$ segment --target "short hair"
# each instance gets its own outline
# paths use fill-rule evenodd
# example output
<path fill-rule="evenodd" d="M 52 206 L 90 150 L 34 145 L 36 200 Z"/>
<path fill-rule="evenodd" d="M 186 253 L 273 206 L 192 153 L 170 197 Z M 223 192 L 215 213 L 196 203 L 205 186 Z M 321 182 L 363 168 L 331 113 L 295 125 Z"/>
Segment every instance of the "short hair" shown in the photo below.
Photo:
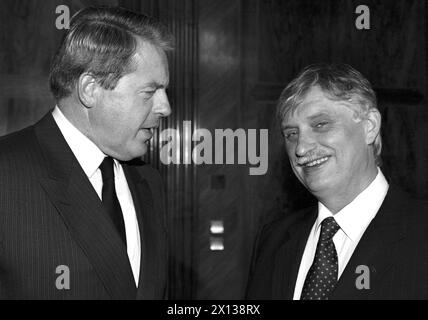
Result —
<path fill-rule="evenodd" d="M 121 77 L 134 71 L 136 67 L 133 62 L 133 57 L 137 49 L 138 38 L 155 46 L 166 52 L 173 49 L 173 37 L 164 26 L 147 16 L 118 7 L 99 6 L 85 8 L 76 13 L 70 21 L 70 27 L 67 31 L 52 61 L 49 79 L 51 92 L 57 101 L 68 96 L 72 93 L 81 74 L 88 72 L 93 75 L 99 84 L 106 89 L 114 89 Z"/>
<path fill-rule="evenodd" d="M 282 122 L 290 112 L 294 112 L 302 102 L 311 88 L 317 86 L 332 99 L 343 101 L 352 101 L 353 109 L 360 118 L 363 118 L 369 111 L 374 109 L 378 110 L 376 95 L 369 81 L 359 72 L 349 65 L 345 64 L 333 64 L 321 63 L 307 66 L 294 80 L 292 80 L 282 92 L 279 99 L 277 107 L 277 113 Z M 373 144 L 373 152 L 377 164 L 380 165 L 381 161 L 380 157 L 382 146 L 380 131 Z"/>

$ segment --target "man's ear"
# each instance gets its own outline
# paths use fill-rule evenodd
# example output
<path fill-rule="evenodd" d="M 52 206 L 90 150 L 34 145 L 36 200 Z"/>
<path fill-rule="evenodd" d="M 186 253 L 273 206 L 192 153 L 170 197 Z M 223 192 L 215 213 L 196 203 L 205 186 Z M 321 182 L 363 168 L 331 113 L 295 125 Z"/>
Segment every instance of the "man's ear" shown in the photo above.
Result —
<path fill-rule="evenodd" d="M 84 73 L 80 75 L 77 88 L 78 92 L 78 96 L 81 103 L 87 108 L 92 108 L 95 104 L 97 97 L 99 86 L 96 80 L 92 74 L 88 73 Z"/>
<path fill-rule="evenodd" d="M 374 143 L 375 139 L 379 135 L 381 126 L 381 116 L 380 112 L 376 109 L 370 109 L 367 114 L 366 121 L 366 144 L 370 144 Z"/>

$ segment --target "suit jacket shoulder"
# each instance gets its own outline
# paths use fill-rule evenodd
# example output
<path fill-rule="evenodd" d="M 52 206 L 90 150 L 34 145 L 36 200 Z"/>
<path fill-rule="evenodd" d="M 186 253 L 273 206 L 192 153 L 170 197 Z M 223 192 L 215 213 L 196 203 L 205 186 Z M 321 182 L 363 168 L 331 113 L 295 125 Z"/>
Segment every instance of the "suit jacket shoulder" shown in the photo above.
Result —
<path fill-rule="evenodd" d="M 263 225 L 259 231 L 256 240 L 256 246 L 259 252 L 263 248 L 269 248 L 273 250 L 277 249 L 292 237 L 296 236 L 296 231 L 300 230 L 301 225 L 305 224 L 309 220 L 314 220 L 316 217 L 316 207 L 309 207 L 276 219 Z M 260 252 L 255 256 L 259 256 Z"/>
<path fill-rule="evenodd" d="M 12 160 L 20 159 L 22 161 L 34 161 L 34 154 L 37 149 L 38 145 L 37 140 L 34 133 L 34 128 L 35 127 L 31 126 L 16 132 L 7 135 L 0 138 L 0 162 L 2 165 L 0 168 L 11 163 Z M 21 168 L 23 163 L 20 163 Z"/>
<path fill-rule="evenodd" d="M 416 229 L 425 228 L 428 226 L 428 201 L 423 199 L 419 199 L 415 197 L 411 194 L 405 191 L 400 187 L 396 185 L 391 185 L 385 200 L 382 206 L 385 210 L 389 211 L 394 212 L 396 216 L 405 216 L 408 221 L 410 222 L 409 227 Z"/>
<path fill-rule="evenodd" d="M 316 217 L 316 207 L 312 207 L 301 210 L 290 215 L 286 215 L 262 226 L 256 238 L 251 262 L 249 279 L 246 292 L 247 299 L 282 299 L 286 288 L 291 285 L 290 278 L 284 280 L 284 275 L 290 275 L 296 267 L 298 262 L 296 258 L 306 242 L 307 235 Z M 288 270 L 283 270 L 285 260 L 288 264 Z"/>

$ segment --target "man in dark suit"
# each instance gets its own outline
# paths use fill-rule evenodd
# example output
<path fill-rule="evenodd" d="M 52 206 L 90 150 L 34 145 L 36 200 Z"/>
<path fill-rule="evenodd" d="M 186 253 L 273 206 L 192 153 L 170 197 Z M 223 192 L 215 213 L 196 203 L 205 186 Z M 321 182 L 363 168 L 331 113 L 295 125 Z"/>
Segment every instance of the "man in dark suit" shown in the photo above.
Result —
<path fill-rule="evenodd" d="M 379 168 L 381 147 L 380 127 L 382 119 L 377 108 L 376 97 L 369 82 L 357 71 L 348 65 L 338 64 L 319 64 L 308 67 L 286 87 L 279 100 L 278 110 L 287 153 L 292 169 L 299 180 L 318 200 L 317 206 L 277 220 L 263 227 L 257 238 L 246 296 L 251 299 L 291 299 L 300 300 L 351 299 L 428 299 L 428 203 L 415 200 L 395 186 L 390 186 Z"/>
<path fill-rule="evenodd" d="M 167 283 L 167 246 L 163 188 L 159 173 L 138 159 L 147 152 L 147 144 L 162 117 L 168 116 L 171 111 L 166 93 L 169 77 L 166 53 L 171 47 L 171 38 L 164 28 L 147 17 L 121 8 L 91 7 L 82 10 L 75 15 L 53 61 L 50 77 L 51 90 L 58 105 L 35 125 L 0 139 L 0 299 L 161 299 L 166 297 Z"/>

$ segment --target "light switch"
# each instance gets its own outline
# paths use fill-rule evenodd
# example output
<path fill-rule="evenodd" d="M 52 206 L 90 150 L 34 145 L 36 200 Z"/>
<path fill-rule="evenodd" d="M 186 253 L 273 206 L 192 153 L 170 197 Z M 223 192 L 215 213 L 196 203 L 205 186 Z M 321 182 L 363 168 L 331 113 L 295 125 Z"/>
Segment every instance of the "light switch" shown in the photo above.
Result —
<path fill-rule="evenodd" d="M 224 225 L 222 220 L 212 220 L 210 226 L 210 230 L 211 234 L 223 234 L 224 232 Z"/>
<path fill-rule="evenodd" d="M 210 241 L 210 250 L 213 251 L 220 251 L 224 250 L 224 243 L 223 239 L 224 229 L 224 225 L 223 220 L 211 220 L 210 223 L 210 234 L 211 232 Z"/>
<path fill-rule="evenodd" d="M 223 251 L 224 249 L 223 238 L 215 237 L 211 237 L 210 240 L 210 250 L 213 251 Z"/>

